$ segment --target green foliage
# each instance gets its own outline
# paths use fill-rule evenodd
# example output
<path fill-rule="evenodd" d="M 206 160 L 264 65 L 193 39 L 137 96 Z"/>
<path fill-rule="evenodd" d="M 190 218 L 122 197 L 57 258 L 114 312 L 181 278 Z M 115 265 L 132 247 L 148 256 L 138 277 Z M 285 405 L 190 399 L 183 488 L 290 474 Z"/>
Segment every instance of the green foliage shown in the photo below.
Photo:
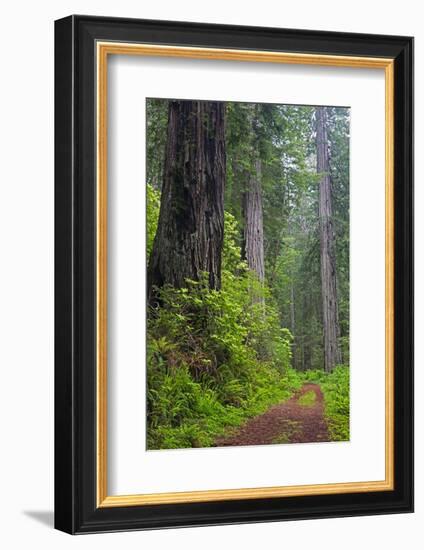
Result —
<path fill-rule="evenodd" d="M 223 270 L 236 275 L 240 271 L 246 271 L 246 264 L 241 259 L 241 254 L 240 241 L 241 235 L 237 221 L 234 215 L 226 211 L 224 213 L 224 233 L 225 237 L 223 242 L 222 257 L 222 264 Z"/>
<path fill-rule="evenodd" d="M 323 392 L 325 405 L 325 413 L 328 423 L 330 438 L 334 441 L 348 441 L 350 436 L 349 423 L 349 370 L 348 366 L 337 366 L 329 375 L 322 370 L 307 371 L 304 375 L 306 381 L 319 384 Z"/>
<path fill-rule="evenodd" d="M 147 258 L 149 258 L 153 245 L 154 238 L 156 233 L 159 215 L 160 205 L 160 192 L 154 188 L 151 184 L 147 183 L 147 192 L 146 197 L 147 203 L 146 240 Z"/>
<path fill-rule="evenodd" d="M 282 328 L 268 292 L 240 260 L 240 249 L 236 242 L 238 231 L 234 218 L 226 213 L 222 279 L 222 288 L 218 291 L 209 289 L 207 274 L 198 281 L 187 280 L 187 287 L 179 289 L 169 286 L 157 290 L 161 306 L 148 312 L 148 448 L 172 448 L 209 446 L 228 429 L 239 425 L 247 418 L 264 412 L 270 405 L 289 398 L 301 384 L 301 377 L 290 368 L 291 352 L 291 336 L 288 330 Z"/>
<path fill-rule="evenodd" d="M 349 439 L 349 367 L 338 367 L 329 375 L 320 370 L 323 364 L 323 340 L 318 201 L 314 108 L 305 106 L 226 102 L 226 169 L 224 235 L 222 254 L 222 287 L 220 291 L 210 291 L 206 275 L 198 281 L 188 281 L 185 289 L 165 287 L 159 290 L 160 306 L 148 312 L 148 448 L 175 448 L 213 445 L 217 437 L 241 424 L 246 418 L 263 412 L 272 404 L 286 399 L 307 380 L 319 383 L 324 393 L 326 415 L 332 440 Z M 336 238 L 336 258 L 340 343 L 344 364 L 349 363 L 349 109 L 328 106 L 328 134 L 332 188 L 334 230 Z M 147 99 L 147 256 L 151 253 L 158 222 L 167 130 L 168 100 Z M 247 268 L 241 253 L 244 218 L 242 208 L 247 179 L 254 169 L 258 155 L 261 165 L 265 268 L 265 284 L 261 284 Z M 303 400 L 313 399 L 305 393 Z"/>
<path fill-rule="evenodd" d="M 318 222 L 318 185 L 320 178 L 316 173 L 315 108 L 310 106 L 226 102 L 226 179 L 224 203 L 226 212 L 225 230 L 233 233 L 233 241 L 239 247 L 244 221 L 242 207 L 247 178 L 255 169 L 254 159 L 260 154 L 265 263 L 265 277 L 281 326 L 289 328 L 293 338 L 292 366 L 300 370 L 321 368 L 323 359 L 323 338 L 319 231 Z M 328 137 L 332 191 L 334 228 L 336 237 L 336 260 L 338 303 L 342 357 L 344 363 L 349 364 L 349 126 L 350 110 L 343 107 L 327 107 Z M 169 100 L 147 99 L 147 181 L 154 190 L 161 190 Z M 240 258 L 236 257 L 234 248 L 222 251 L 228 270 L 236 276 Z M 153 232 L 149 231 L 148 248 L 152 246 Z"/>
<path fill-rule="evenodd" d="M 311 390 L 306 392 L 299 397 L 298 402 L 300 405 L 309 407 L 314 405 L 316 400 L 316 393 Z"/>

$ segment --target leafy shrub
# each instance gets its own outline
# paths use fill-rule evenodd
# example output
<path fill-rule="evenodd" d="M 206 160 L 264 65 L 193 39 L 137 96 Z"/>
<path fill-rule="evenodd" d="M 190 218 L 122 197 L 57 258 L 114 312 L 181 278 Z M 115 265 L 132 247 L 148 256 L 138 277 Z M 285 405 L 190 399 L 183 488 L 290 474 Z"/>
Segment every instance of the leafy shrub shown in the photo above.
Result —
<path fill-rule="evenodd" d="M 147 184 L 147 189 L 146 196 L 147 206 L 146 210 L 147 214 L 147 218 L 146 222 L 147 228 L 147 241 L 146 245 L 147 253 L 147 258 L 149 258 L 153 245 L 154 237 L 156 233 L 159 215 L 160 205 L 160 192 L 156 189 L 150 184 Z"/>

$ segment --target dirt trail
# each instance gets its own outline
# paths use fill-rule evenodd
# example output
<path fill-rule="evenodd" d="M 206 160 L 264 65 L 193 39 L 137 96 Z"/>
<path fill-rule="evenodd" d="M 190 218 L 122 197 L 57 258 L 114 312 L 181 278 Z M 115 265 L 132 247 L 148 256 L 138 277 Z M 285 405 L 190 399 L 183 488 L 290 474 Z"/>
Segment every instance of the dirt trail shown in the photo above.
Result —
<path fill-rule="evenodd" d="M 330 441 L 324 415 L 323 394 L 318 384 L 306 384 L 290 399 L 280 404 L 273 406 L 264 413 L 249 420 L 233 434 L 229 436 L 218 438 L 215 446 L 233 446 L 260 445 L 276 443 L 301 443 Z"/>

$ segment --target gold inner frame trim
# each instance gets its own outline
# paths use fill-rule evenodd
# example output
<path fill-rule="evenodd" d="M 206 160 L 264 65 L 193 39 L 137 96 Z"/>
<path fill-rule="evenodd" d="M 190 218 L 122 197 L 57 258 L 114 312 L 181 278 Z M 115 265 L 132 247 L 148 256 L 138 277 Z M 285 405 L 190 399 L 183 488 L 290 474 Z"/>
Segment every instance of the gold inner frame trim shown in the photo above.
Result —
<path fill-rule="evenodd" d="M 385 491 L 394 490 L 394 261 L 394 60 L 389 58 L 379 58 L 225 49 L 171 46 L 131 43 L 97 41 L 96 45 L 97 63 L 97 88 L 96 92 L 97 106 L 97 234 L 97 335 L 96 348 L 97 370 L 97 507 L 113 507 L 247 499 Z M 385 224 L 385 381 L 385 480 L 321 484 L 180 492 L 109 496 L 107 492 L 107 63 L 109 55 L 129 55 L 256 62 L 359 68 L 381 69 L 385 71 Z"/>

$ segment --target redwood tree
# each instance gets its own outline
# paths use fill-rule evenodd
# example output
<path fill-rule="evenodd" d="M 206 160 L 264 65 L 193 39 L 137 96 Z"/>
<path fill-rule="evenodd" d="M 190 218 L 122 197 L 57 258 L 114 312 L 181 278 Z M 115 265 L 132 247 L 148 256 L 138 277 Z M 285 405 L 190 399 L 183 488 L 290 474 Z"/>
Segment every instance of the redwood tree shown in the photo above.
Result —
<path fill-rule="evenodd" d="M 326 371 L 331 371 L 337 364 L 341 363 L 341 352 L 339 343 L 340 329 L 339 325 L 335 247 L 335 237 L 333 223 L 333 214 L 328 144 L 327 129 L 327 115 L 325 107 L 318 107 L 315 112 L 316 116 L 317 171 L 321 176 L 319 187 L 319 218 L 320 240 L 320 263 L 322 294 L 323 328 L 324 336 L 324 365 Z"/>
<path fill-rule="evenodd" d="M 258 105 L 247 105 L 247 118 L 249 122 L 249 135 L 248 160 L 249 166 L 244 175 L 244 191 L 242 195 L 242 211 L 244 224 L 243 243 L 243 252 L 249 268 L 254 271 L 261 282 L 265 281 L 264 246 L 263 215 L 262 192 L 262 167 L 258 144 L 258 141 L 255 129 L 257 125 L 258 109 Z"/>
<path fill-rule="evenodd" d="M 148 266 L 148 294 L 150 302 L 154 294 L 154 287 L 161 287 L 167 283 L 179 288 L 183 287 L 187 278 L 197 280 L 202 272 L 208 272 L 210 288 L 219 289 L 221 282 L 221 256 L 223 240 L 224 216 L 224 192 L 226 163 L 224 118 L 225 104 L 221 102 L 183 101 L 175 101 L 169 102 L 167 137 L 160 210 L 158 225 Z"/>

